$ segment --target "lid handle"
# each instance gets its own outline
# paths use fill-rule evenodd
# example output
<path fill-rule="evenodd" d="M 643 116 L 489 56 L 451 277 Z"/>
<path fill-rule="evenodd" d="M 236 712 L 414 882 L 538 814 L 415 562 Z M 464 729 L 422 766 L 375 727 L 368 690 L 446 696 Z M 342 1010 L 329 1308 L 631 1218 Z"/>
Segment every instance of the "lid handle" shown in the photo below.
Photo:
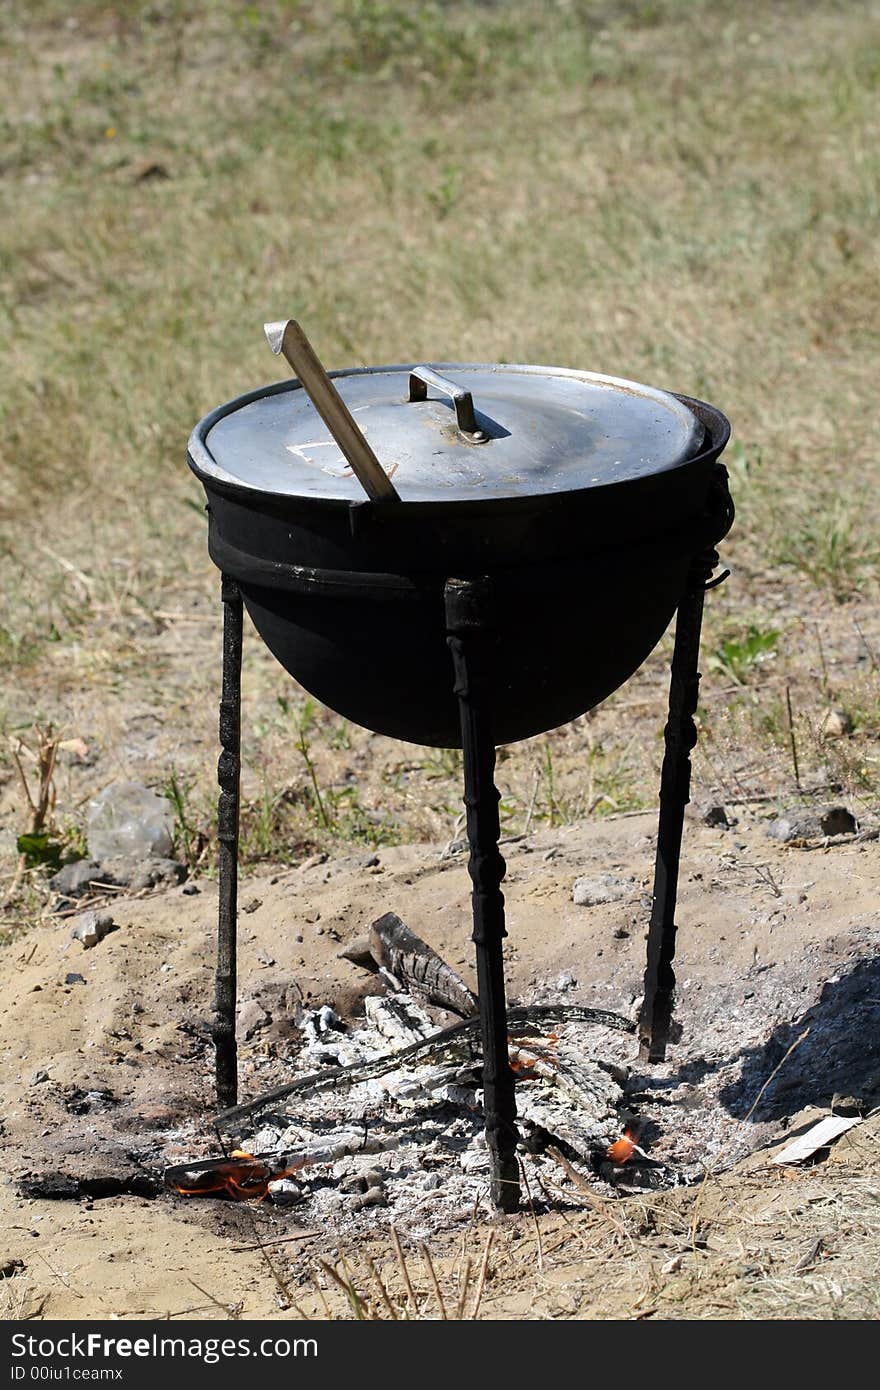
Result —
<path fill-rule="evenodd" d="M 293 319 L 263 325 L 270 346 L 275 354 L 282 354 L 292 368 L 368 496 L 375 501 L 400 501 L 399 495 L 335 387 L 299 324 Z"/>
<path fill-rule="evenodd" d="M 429 385 L 451 398 L 455 409 L 458 427 L 463 436 L 470 442 L 477 443 L 487 442 L 487 435 L 477 425 L 471 392 L 437 373 L 428 366 L 420 365 L 411 369 L 409 379 L 409 402 L 426 400 Z"/>

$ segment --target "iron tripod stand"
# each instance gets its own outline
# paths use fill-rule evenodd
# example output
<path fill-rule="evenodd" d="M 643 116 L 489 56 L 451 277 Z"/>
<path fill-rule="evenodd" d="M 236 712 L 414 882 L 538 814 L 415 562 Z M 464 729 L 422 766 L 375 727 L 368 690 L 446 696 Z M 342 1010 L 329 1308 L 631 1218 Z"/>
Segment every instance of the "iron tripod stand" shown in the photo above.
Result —
<path fill-rule="evenodd" d="M 503 952 L 506 931 L 502 882 L 507 868 L 498 848 L 500 829 L 490 693 L 493 643 L 491 579 L 449 579 L 444 590 L 446 625 L 460 715 L 473 917 L 482 1044 L 485 1131 L 490 1160 L 492 1202 L 501 1211 L 517 1210 L 520 1199 L 514 1074 L 509 1063 Z M 696 741 L 695 715 L 699 688 L 698 660 L 704 593 L 728 576 L 709 579 L 719 560 L 714 545 L 732 525 L 733 511 L 726 484 L 726 469 L 717 465 L 703 542 L 694 554 L 677 614 L 661 785 L 653 900 L 649 929 L 643 1003 L 638 1024 L 642 1060 L 662 1061 L 669 1038 L 674 985 L 675 913 L 684 810 L 689 799 L 690 755 Z M 235 581 L 222 575 L 224 615 L 218 809 L 219 877 L 218 948 L 215 993 L 216 1094 L 219 1110 L 237 1104 L 237 1058 L 235 1028 L 237 879 L 240 764 L 240 687 L 243 631 L 241 594 Z"/>

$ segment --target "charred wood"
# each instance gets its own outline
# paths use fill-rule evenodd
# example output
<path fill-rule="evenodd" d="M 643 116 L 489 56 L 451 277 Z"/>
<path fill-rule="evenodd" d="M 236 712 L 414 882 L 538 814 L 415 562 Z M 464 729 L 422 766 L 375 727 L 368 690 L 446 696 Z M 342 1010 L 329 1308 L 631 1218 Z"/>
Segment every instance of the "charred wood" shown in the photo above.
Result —
<path fill-rule="evenodd" d="M 427 1059 L 452 1048 L 464 1049 L 475 1056 L 479 1043 L 480 1020 L 473 1017 L 439 1031 L 392 1054 L 368 1061 L 307 1074 L 252 1100 L 220 1112 L 216 1117 L 216 1124 L 225 1127 L 235 1125 L 244 1118 L 257 1114 L 294 1095 L 302 1097 L 330 1089 L 336 1090 L 378 1077 L 416 1059 Z M 610 1011 L 575 1005 L 548 1004 L 511 1007 L 507 1012 L 508 1022 L 513 1030 L 518 1025 L 542 1025 L 578 1022 L 602 1025 L 615 1030 L 632 1033 L 636 1027 L 632 1021 Z"/>
<path fill-rule="evenodd" d="M 410 929 L 396 913 L 388 912 L 371 924 L 369 937 L 371 953 L 377 966 L 388 971 L 405 986 L 425 996 L 428 1002 L 450 1010 L 466 1018 L 475 1014 L 479 1006 L 476 997 L 457 973 L 429 946 Z"/>

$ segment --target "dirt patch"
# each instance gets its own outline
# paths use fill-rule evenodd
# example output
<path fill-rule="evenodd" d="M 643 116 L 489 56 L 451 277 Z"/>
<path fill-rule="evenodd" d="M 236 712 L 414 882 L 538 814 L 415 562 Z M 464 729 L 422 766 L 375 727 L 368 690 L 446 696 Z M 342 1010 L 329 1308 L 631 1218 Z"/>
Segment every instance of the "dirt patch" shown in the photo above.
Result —
<path fill-rule="evenodd" d="M 767 837 L 765 819 L 746 811 L 733 830 L 689 824 L 680 907 L 678 1040 L 665 1064 L 640 1069 L 630 1035 L 616 1035 L 616 1055 L 629 1069 L 626 1104 L 641 1115 L 646 1151 L 688 1181 L 679 1189 L 622 1196 L 580 1166 L 584 1188 L 550 1158 L 531 1159 L 530 1209 L 508 1219 L 493 1215 L 483 1179 L 445 1221 L 427 1226 L 399 1209 L 362 1208 L 357 1219 L 324 1217 L 314 1235 L 285 1239 L 316 1228 L 295 1209 L 176 1197 L 157 1188 L 163 1166 L 220 1152 L 212 1124 L 212 1050 L 208 1033 L 217 892 L 212 884 L 112 904 L 118 929 L 86 952 L 63 920 L 48 924 L 14 948 L 16 969 L 0 993 L 4 1043 L 3 1124 L 8 1181 L 2 1192 L 10 1255 L 24 1264 L 3 1285 L 5 1297 L 42 1316 L 223 1316 L 240 1304 L 242 1316 L 315 1315 L 351 1316 L 351 1306 L 318 1266 L 343 1254 L 364 1275 L 363 1297 L 379 1300 L 365 1260 L 375 1257 L 396 1278 L 389 1226 L 395 1223 L 418 1271 L 417 1242 L 428 1237 L 441 1280 L 459 1292 L 465 1263 L 477 1269 L 489 1229 L 496 1231 L 479 1315 L 543 1317 L 722 1316 L 773 1315 L 778 1239 L 786 1257 L 821 1237 L 821 1253 L 795 1280 L 825 1278 L 811 1316 L 858 1316 L 859 1281 L 850 1278 L 845 1250 L 878 1191 L 877 1120 L 865 1119 L 816 1165 L 792 1174 L 767 1167 L 767 1147 L 796 1131 L 807 1111 L 826 1112 L 836 1095 L 878 1104 L 880 869 L 872 843 L 849 843 L 812 851 L 786 847 Z M 464 858 L 424 846 L 400 846 L 245 880 L 240 923 L 243 1098 L 283 1083 L 302 1042 L 295 1006 L 327 1004 L 353 1019 L 382 984 L 339 953 L 381 913 L 393 909 L 472 984 L 468 880 Z M 654 821 L 648 816 L 541 832 L 506 846 L 510 998 L 577 1002 L 631 1014 L 640 991 Z M 609 872 L 633 884 L 629 897 L 585 908 L 571 900 L 576 879 Z M 431 1316 L 431 1281 L 425 1268 L 424 1316 Z M 760 1256 L 751 1253 L 756 1229 L 764 1234 Z"/>

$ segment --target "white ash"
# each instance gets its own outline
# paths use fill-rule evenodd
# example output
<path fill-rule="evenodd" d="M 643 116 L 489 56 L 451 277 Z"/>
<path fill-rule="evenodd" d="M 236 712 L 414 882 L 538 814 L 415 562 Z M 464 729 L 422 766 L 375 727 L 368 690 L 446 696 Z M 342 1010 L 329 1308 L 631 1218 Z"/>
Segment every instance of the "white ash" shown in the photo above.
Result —
<path fill-rule="evenodd" d="M 346 1233 L 389 1222 L 422 1239 L 459 1221 L 493 1213 L 489 1195 L 489 1156 L 485 1141 L 478 1043 L 472 1038 L 458 1041 L 447 1053 L 404 1064 L 372 1079 L 289 1098 L 282 1106 L 262 1116 L 251 1131 L 236 1134 L 236 1146 L 256 1155 L 308 1155 L 308 1161 L 269 1187 L 269 1200 L 297 1205 L 298 1217 Z M 519 1070 L 516 1101 L 524 1140 L 541 1134 L 569 1146 L 587 1165 L 592 1149 L 601 1150 L 620 1135 L 623 1064 L 632 1039 L 595 1024 L 565 1024 L 548 1037 L 536 1038 L 524 1032 L 513 1039 L 510 1056 Z M 363 1023 L 346 1030 L 331 1009 L 312 1009 L 303 1021 L 305 1042 L 295 1066 L 302 1073 L 343 1065 L 385 1057 L 438 1031 L 430 1018 L 410 995 L 400 991 L 388 996 L 367 998 Z M 555 1166 L 550 1159 L 524 1154 L 529 1170 Z"/>
<path fill-rule="evenodd" d="M 880 1076 L 880 1043 L 872 1011 L 878 991 L 880 923 L 856 924 L 832 946 L 805 942 L 801 953 L 778 967 L 768 960 L 729 974 L 704 992 L 682 972 L 674 1016 L 684 1035 L 670 1045 L 666 1063 L 641 1063 L 634 1035 L 595 1024 L 569 1023 L 556 1027 L 557 1039 L 514 1034 L 510 1054 L 520 1070 L 516 1093 L 522 1161 L 533 1198 L 567 1184 L 559 1166 L 543 1149 L 549 1137 L 599 1191 L 609 1195 L 704 1178 L 707 1167 L 718 1172 L 780 1136 L 790 1117 L 807 1105 L 830 1105 L 833 1090 L 870 1088 Z M 474 1039 L 453 1051 L 398 1067 L 368 1081 L 293 1097 L 234 1137 L 249 1153 L 278 1154 L 310 1149 L 312 1160 L 289 1176 L 302 1193 L 296 1216 L 344 1236 L 391 1223 L 418 1239 L 492 1212 L 480 1090 L 479 1047 Z M 372 1021 L 341 1032 L 326 1015 L 323 1033 L 316 1024 L 315 1041 L 326 1046 L 331 1030 L 345 1050 L 364 1059 L 388 1057 L 412 1031 L 432 1027 L 409 997 L 399 993 L 370 1007 Z M 638 1175 L 637 1166 L 602 1163 L 603 1148 L 616 1139 L 633 1113 L 640 1125 L 639 1142 L 655 1166 Z M 614 1007 L 635 995 L 627 973 L 594 988 L 594 1000 Z M 295 1066 L 300 1074 L 317 1070 L 307 1042 Z M 400 1028 L 401 1008 L 409 1021 L 395 1043 L 387 1034 Z M 327 1058 L 321 1066 L 329 1076 L 338 1064 Z"/>

